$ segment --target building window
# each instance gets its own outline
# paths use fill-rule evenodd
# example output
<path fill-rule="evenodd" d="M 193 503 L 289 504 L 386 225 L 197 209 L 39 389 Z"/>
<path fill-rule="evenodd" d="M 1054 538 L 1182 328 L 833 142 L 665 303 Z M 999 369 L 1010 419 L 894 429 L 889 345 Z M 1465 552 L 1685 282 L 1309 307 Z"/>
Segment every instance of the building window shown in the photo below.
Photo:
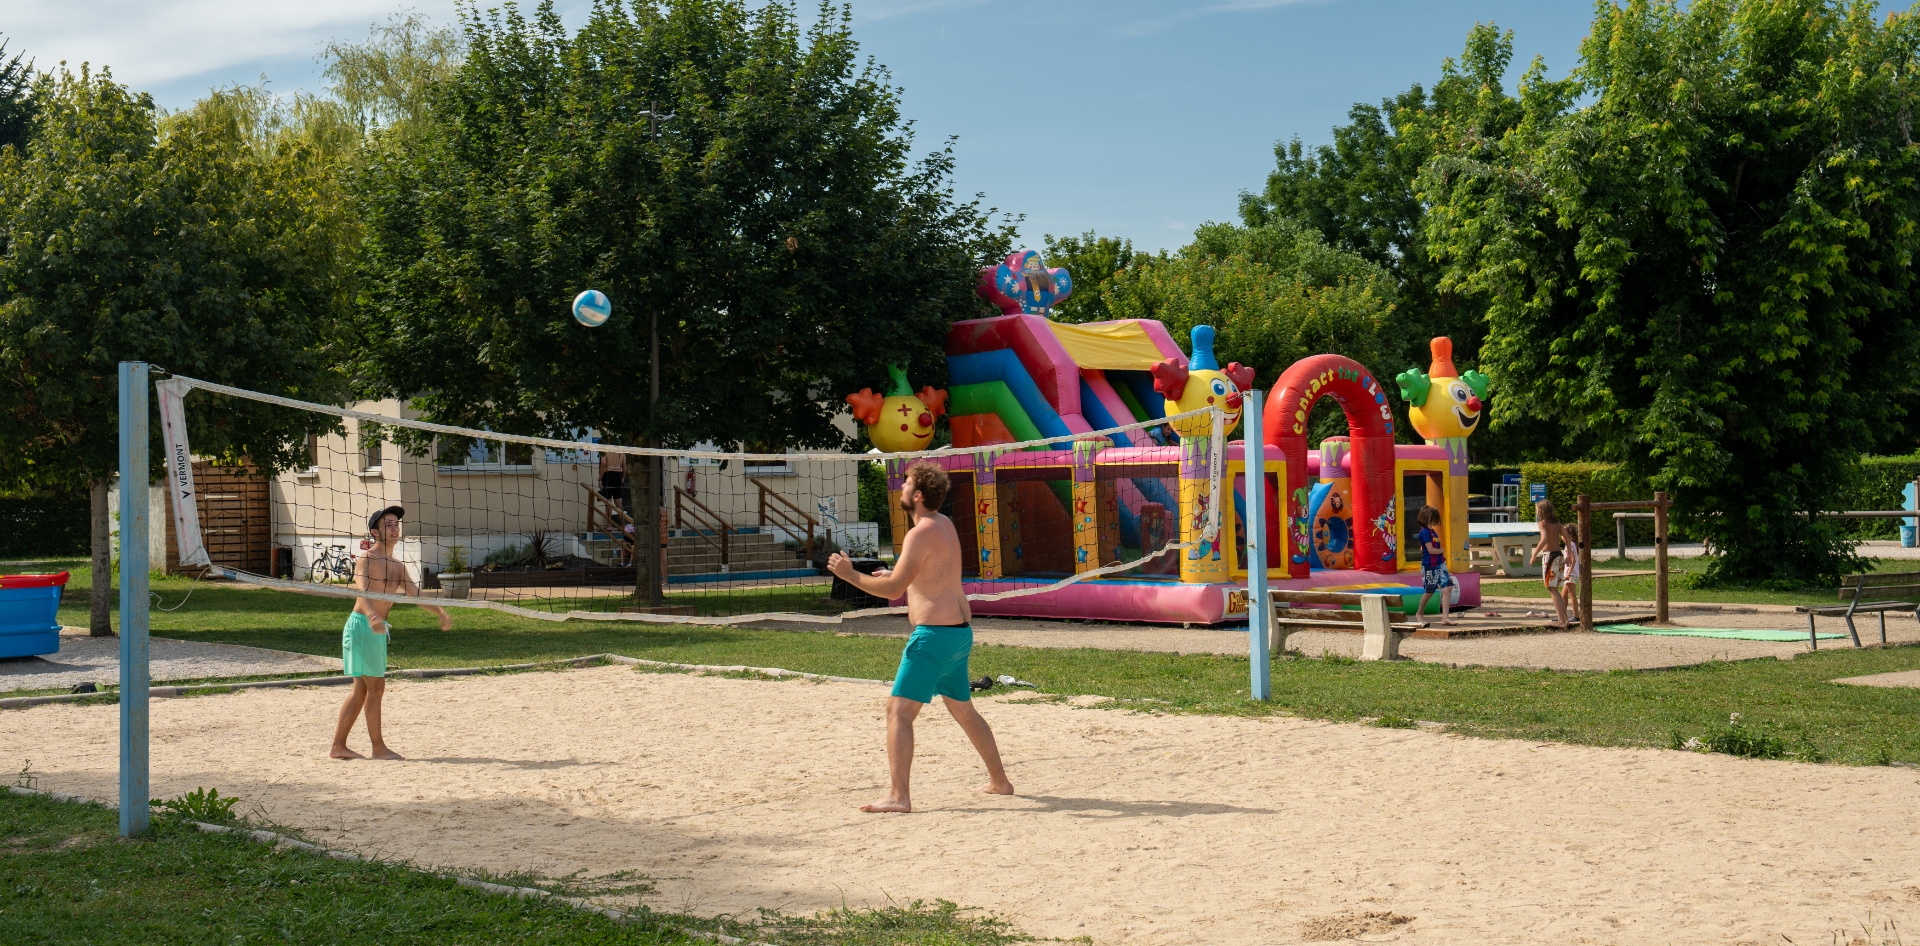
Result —
<path fill-rule="evenodd" d="M 360 443 L 362 466 L 362 473 L 379 473 L 382 465 L 382 441 L 377 430 L 370 430 L 363 426 L 360 435 Z"/>
<path fill-rule="evenodd" d="M 448 472 L 531 472 L 533 468 L 533 451 L 530 445 L 450 436 L 436 437 L 435 452 L 437 469 Z"/>
<path fill-rule="evenodd" d="M 305 463 L 300 473 L 312 475 L 319 473 L 319 460 L 320 452 L 318 435 L 311 433 L 305 436 L 304 447 Z"/>

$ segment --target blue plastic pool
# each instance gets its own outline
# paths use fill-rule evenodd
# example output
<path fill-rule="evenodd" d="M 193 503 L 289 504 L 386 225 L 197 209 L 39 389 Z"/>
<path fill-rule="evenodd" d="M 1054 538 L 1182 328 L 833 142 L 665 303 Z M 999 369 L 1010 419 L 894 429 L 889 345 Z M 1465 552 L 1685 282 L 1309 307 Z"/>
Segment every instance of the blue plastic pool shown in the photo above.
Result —
<path fill-rule="evenodd" d="M 69 572 L 48 575 L 0 575 L 0 659 L 56 653 L 59 649 L 59 629 L 57 611 Z"/>

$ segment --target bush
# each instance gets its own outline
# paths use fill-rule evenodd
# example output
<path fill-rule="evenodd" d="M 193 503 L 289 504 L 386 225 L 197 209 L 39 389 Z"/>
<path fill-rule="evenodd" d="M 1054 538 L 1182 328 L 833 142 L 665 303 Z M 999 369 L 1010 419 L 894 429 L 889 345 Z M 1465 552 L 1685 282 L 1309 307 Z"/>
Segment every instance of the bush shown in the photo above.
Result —
<path fill-rule="evenodd" d="M 1889 510 L 1903 508 L 1903 488 L 1920 474 L 1920 454 L 1904 456 L 1864 456 L 1856 466 L 1842 493 L 1842 506 L 1848 510 Z M 1872 520 L 1847 520 L 1838 524 L 1841 534 L 1858 539 L 1898 539 L 1899 519 L 1876 519 Z"/>
<path fill-rule="evenodd" d="M 1543 483 L 1561 521 L 1570 525 L 1575 524 L 1577 496 L 1587 494 L 1592 502 L 1606 502 L 1653 499 L 1653 490 L 1644 484 L 1630 480 L 1618 465 L 1593 462 L 1575 462 L 1567 463 L 1537 462 L 1520 465 L 1521 480 L 1519 521 L 1535 520 L 1531 499 L 1532 483 Z M 1595 512 L 1593 519 L 1594 545 L 1597 550 L 1615 543 L 1615 531 L 1611 512 Z M 1652 544 L 1654 536 L 1653 523 L 1649 521 L 1629 521 L 1627 535 L 1630 546 L 1647 546 Z"/>
<path fill-rule="evenodd" d="M 90 501 L 86 498 L 0 497 L 0 559 L 17 559 L 79 555 L 90 553 Z"/>

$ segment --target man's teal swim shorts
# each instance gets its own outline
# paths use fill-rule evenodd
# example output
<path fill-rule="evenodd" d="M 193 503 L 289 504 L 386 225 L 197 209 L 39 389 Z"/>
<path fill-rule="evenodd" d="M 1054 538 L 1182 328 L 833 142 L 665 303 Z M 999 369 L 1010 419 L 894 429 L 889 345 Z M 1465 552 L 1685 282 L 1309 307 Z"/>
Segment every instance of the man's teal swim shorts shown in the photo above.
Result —
<path fill-rule="evenodd" d="M 969 625 L 917 625 L 906 643 L 891 695 L 929 704 L 936 693 L 950 700 L 969 701 L 971 692 L 968 675 L 968 661 L 973 641 L 973 630 Z"/>

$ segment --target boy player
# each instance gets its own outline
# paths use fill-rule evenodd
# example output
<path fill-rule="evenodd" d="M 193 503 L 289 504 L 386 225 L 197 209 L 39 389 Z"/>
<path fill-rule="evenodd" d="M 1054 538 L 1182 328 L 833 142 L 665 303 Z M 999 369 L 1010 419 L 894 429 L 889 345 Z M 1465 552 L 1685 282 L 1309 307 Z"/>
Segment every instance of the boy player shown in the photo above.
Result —
<path fill-rule="evenodd" d="M 385 745 L 380 725 L 389 627 L 386 618 L 394 602 L 358 596 L 343 630 L 343 673 L 354 678 L 353 688 L 340 711 L 330 757 L 340 759 L 366 758 L 346 746 L 355 719 L 364 711 L 374 759 L 397 760 L 403 758 Z M 401 537 L 402 506 L 394 505 L 374 513 L 369 519 L 369 533 L 376 544 L 356 561 L 354 587 L 360 591 L 417 596 L 421 593 L 393 552 Z M 424 603 L 420 606 L 438 615 L 441 631 L 451 630 L 452 622 L 446 609 Z"/>

